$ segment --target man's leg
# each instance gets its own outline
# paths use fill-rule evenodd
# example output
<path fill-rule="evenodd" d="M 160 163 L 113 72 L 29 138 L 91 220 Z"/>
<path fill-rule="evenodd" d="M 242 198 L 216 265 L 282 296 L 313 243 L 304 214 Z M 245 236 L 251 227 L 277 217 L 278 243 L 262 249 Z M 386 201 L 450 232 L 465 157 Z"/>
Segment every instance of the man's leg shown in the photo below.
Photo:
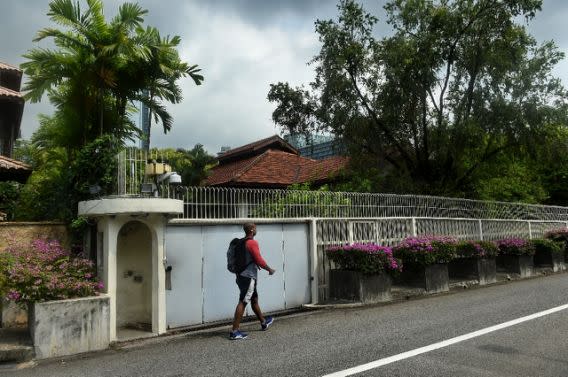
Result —
<path fill-rule="evenodd" d="M 240 300 L 235 310 L 234 318 L 233 323 L 232 330 L 233 332 L 239 329 L 240 325 L 245 309 L 246 305 L 241 301 Z"/>
<path fill-rule="evenodd" d="M 264 323 L 265 319 L 261 310 L 258 303 L 258 297 L 254 297 L 251 301 L 251 307 L 256 316 L 261 323 Z"/>
<path fill-rule="evenodd" d="M 269 326 L 273 324 L 273 319 L 271 316 L 265 317 L 264 316 L 262 312 L 258 303 L 258 295 L 254 295 L 252 299 L 251 300 L 251 307 L 256 316 L 260 322 L 261 323 L 261 327 L 263 331 L 267 330 Z"/>
<path fill-rule="evenodd" d="M 239 302 L 235 310 L 234 319 L 233 321 L 232 332 L 239 330 L 240 325 L 246 306 L 251 299 L 255 291 L 255 280 L 247 277 L 243 277 L 239 275 L 236 280 L 240 292 L 239 297 Z"/>

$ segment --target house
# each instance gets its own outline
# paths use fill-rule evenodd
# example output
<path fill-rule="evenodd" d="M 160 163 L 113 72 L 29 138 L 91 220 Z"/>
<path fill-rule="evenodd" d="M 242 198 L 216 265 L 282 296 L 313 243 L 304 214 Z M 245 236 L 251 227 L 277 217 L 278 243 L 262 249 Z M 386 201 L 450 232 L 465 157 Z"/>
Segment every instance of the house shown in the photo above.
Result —
<path fill-rule="evenodd" d="M 7 181 L 14 181 L 22 183 L 25 183 L 32 171 L 30 166 L 22 162 L 0 155 L 0 182 Z"/>
<path fill-rule="evenodd" d="M 21 81 L 22 77 L 22 70 L 16 67 L 0 62 L 0 155 L 5 156 L 9 158 L 13 158 L 13 152 L 15 140 L 20 137 L 20 125 L 22 117 L 24 105 L 24 100 L 23 96 L 20 92 Z"/>
<path fill-rule="evenodd" d="M 222 153 L 218 157 L 218 165 L 210 170 L 210 175 L 203 183 L 207 186 L 265 188 L 285 188 L 293 184 L 310 183 L 317 186 L 336 181 L 339 177 L 340 172 L 346 168 L 348 161 L 346 157 L 338 156 L 317 160 L 301 156 L 298 150 L 279 136 L 275 135 Z"/>

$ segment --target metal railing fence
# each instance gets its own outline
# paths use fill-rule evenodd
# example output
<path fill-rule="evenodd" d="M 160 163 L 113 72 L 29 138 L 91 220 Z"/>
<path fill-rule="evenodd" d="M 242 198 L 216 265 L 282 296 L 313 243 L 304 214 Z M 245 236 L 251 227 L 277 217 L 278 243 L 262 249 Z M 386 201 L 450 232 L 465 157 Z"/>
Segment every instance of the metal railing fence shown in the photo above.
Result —
<path fill-rule="evenodd" d="M 499 202 L 481 201 L 476 200 L 415 195 L 404 195 L 373 193 L 335 192 L 288 190 L 203 187 L 168 187 L 163 190 L 164 196 L 184 200 L 184 217 L 203 219 L 230 218 L 298 218 L 310 217 L 323 218 L 380 218 L 403 217 L 489 219 L 528 220 L 568 221 L 568 207 Z"/>
<path fill-rule="evenodd" d="M 460 240 L 487 240 L 492 241 L 507 238 L 522 238 L 527 239 L 542 238 L 548 230 L 564 227 L 568 227 L 568 222 L 554 221 L 530 220 L 475 219 L 461 218 L 441 218 L 396 217 L 392 218 L 373 218 L 331 219 L 321 218 L 316 220 L 316 238 L 318 266 L 318 295 L 320 301 L 325 301 L 328 297 L 328 290 L 329 272 L 331 265 L 325 255 L 325 249 L 333 246 L 356 242 L 369 243 L 371 242 L 386 246 L 394 246 L 404 239 L 410 236 L 441 235 L 454 237 Z"/>
<path fill-rule="evenodd" d="M 568 221 L 568 211 L 567 207 L 476 200 L 418 195 L 407 195 L 372 193 L 308 191 L 294 190 L 260 189 L 206 187 L 179 187 L 166 185 L 160 188 L 160 196 L 184 200 L 184 218 L 209 219 L 232 218 L 297 218 L 301 217 L 344 218 L 426 217 L 449 218 Z M 127 148 L 118 155 L 117 182 L 116 194 L 120 196 L 141 196 L 141 184 L 150 180 L 144 176 L 145 165 L 148 158 L 162 159 L 168 156 L 160 156 L 154 151 L 148 153 L 136 148 Z"/>

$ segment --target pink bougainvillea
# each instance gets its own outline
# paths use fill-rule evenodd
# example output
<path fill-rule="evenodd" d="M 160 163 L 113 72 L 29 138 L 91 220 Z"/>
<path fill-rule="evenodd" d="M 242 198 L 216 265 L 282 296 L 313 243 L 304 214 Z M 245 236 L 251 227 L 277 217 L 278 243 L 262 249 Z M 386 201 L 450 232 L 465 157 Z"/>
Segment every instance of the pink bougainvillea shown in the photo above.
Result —
<path fill-rule="evenodd" d="M 28 244 L 20 244 L 14 243 L 4 250 L 0 251 L 1 259 L 6 261 L 0 268 L 0 273 L 4 278 L 4 294 L 7 299 L 18 302 L 26 302 L 45 301 L 90 296 L 99 294 L 103 287 L 96 277 L 93 261 L 73 255 L 62 247 L 58 241 L 53 240 L 37 239 Z"/>
<path fill-rule="evenodd" d="M 402 268 L 402 263 L 394 257 L 391 247 L 382 246 L 372 243 L 354 243 L 338 246 L 330 247 L 326 249 L 326 253 L 329 259 L 333 261 L 340 268 L 345 270 L 360 271 L 366 274 L 376 274 L 383 271 L 392 272 L 399 272 Z"/>

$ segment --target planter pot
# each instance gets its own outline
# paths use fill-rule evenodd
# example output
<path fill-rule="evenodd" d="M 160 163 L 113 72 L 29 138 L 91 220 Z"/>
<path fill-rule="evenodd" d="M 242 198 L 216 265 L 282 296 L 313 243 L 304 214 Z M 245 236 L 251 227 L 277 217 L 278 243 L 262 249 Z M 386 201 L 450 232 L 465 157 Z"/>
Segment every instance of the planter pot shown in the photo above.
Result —
<path fill-rule="evenodd" d="M 387 273 L 383 273 L 376 275 L 366 275 L 356 271 L 334 270 L 330 270 L 330 297 L 334 299 L 338 299 L 361 302 L 367 304 L 390 301 L 392 299 L 391 292 L 392 279 Z"/>
<path fill-rule="evenodd" d="M 496 260 L 497 264 L 497 270 L 501 272 L 515 273 L 520 275 L 520 277 L 530 277 L 533 272 L 533 256 L 523 255 L 499 255 Z"/>
<path fill-rule="evenodd" d="M 407 263 L 403 265 L 403 271 L 400 276 L 401 283 L 413 286 L 424 288 L 429 293 L 436 293 L 449 291 L 449 281 L 448 264 L 436 264 L 424 266 Z"/>
<path fill-rule="evenodd" d="M 30 334 L 33 342 L 36 359 L 42 359 L 76 354 L 108 348 L 110 341 L 110 299 L 106 296 L 96 296 L 83 298 L 35 303 L 30 303 L 28 311 L 29 317 L 28 321 Z"/>
<path fill-rule="evenodd" d="M 490 258 L 486 259 L 482 258 L 459 258 L 450 262 L 448 266 L 449 278 L 466 279 L 473 279 L 478 280 L 480 285 L 484 285 L 494 283 L 496 282 L 496 262 L 494 258 Z"/>
<path fill-rule="evenodd" d="M 544 252 L 542 251 L 537 251 L 534 256 L 534 265 L 541 267 L 551 267 L 554 272 L 562 271 L 566 269 L 566 266 L 564 260 L 564 253 L 553 253 L 549 251 Z"/>

